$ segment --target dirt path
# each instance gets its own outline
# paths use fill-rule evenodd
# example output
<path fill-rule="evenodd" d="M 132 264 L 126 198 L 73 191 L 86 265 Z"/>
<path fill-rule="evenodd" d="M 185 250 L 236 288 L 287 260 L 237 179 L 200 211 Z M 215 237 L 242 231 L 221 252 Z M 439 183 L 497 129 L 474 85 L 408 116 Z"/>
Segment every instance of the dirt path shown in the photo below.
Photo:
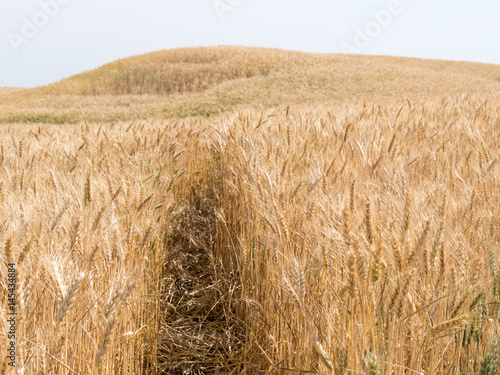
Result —
<path fill-rule="evenodd" d="M 243 325 L 238 320 L 233 312 L 234 303 L 239 291 L 238 282 L 235 278 L 220 273 L 213 255 L 213 249 L 216 232 L 215 201 L 209 198 L 196 196 L 176 219 L 177 224 L 173 230 L 171 252 L 165 265 L 165 279 L 162 287 L 163 315 L 159 337 L 158 358 L 158 366 L 161 373 L 170 374 L 205 374 L 240 373 L 241 365 L 234 363 L 233 358 L 241 358 L 241 350 L 244 333 Z"/>

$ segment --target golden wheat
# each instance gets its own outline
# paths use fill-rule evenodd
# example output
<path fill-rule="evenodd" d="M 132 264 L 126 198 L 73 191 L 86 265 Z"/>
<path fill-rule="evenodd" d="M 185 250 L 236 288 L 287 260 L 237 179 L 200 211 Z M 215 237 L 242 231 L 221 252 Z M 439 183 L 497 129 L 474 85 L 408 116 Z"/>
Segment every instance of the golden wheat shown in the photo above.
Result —
<path fill-rule="evenodd" d="M 0 238 L 3 264 L 17 259 L 18 311 L 17 360 L 26 373 L 128 374 L 193 373 L 363 373 L 374 371 L 383 374 L 432 373 L 477 373 L 487 350 L 496 338 L 500 294 L 498 157 L 500 153 L 500 102 L 479 94 L 390 100 L 278 107 L 267 110 L 246 109 L 210 119 L 140 120 L 103 124 L 85 120 L 73 126 L 42 125 L 0 127 Z M 226 78 L 222 69 L 207 82 L 189 81 L 185 89 L 197 92 Z M 134 91 L 138 71 L 131 73 L 130 85 L 116 88 L 125 92 Z M 6 280 L 0 280 L 0 303 L 6 307 Z M 158 90 L 182 90 L 181 81 Z M 263 66 L 247 74 L 272 74 Z M 228 77 L 239 78 L 241 71 L 229 71 Z M 6 335 L 6 325 L 0 325 L 0 335 Z M 212 62 L 221 56 L 212 53 Z"/>

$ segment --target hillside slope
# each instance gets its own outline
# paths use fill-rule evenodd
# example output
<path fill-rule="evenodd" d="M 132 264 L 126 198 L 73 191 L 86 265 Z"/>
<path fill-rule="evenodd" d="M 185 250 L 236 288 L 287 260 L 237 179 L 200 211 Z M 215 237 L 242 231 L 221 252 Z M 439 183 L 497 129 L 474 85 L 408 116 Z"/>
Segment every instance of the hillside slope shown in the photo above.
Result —
<path fill-rule="evenodd" d="M 316 54 L 260 48 L 222 46 L 218 47 L 176 49 L 156 52 L 118 60 L 94 70 L 77 75 L 43 87 L 15 92 L 0 98 L 0 122 L 49 122 L 60 123 L 81 121 L 82 112 L 86 119 L 94 121 L 114 121 L 118 120 L 205 116 L 244 107 L 265 108 L 291 104 L 326 104 L 359 101 L 399 100 L 407 98 L 426 99 L 447 97 L 467 94 L 483 98 L 498 97 L 500 90 L 500 66 L 474 63 L 377 56 L 325 54 Z"/>

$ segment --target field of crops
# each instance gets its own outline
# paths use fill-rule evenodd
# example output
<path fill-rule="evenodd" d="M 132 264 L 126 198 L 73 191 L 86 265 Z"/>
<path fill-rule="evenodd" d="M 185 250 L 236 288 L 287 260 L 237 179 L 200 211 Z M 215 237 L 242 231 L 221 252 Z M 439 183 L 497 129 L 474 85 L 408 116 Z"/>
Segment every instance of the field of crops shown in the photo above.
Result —
<path fill-rule="evenodd" d="M 17 373 L 32 374 L 414 374 L 494 374 L 500 363 L 498 328 L 500 316 L 500 168 L 496 160 L 500 153 L 500 96 L 472 92 L 460 94 L 377 99 L 295 104 L 279 103 L 273 108 L 237 108 L 212 117 L 162 118 L 112 122 L 89 122 L 83 110 L 75 124 L 9 123 L 0 126 L 0 258 L 7 274 L 7 264 L 16 263 Z M 8 321 L 7 277 L 0 279 L 0 320 Z M 15 373 L 3 361 L 0 374 Z M 8 326 L 1 324 L 0 335 L 6 338 Z M 7 352 L 8 340 L 1 341 L 0 350 Z M 4 113 L 15 104 L 4 102 Z"/>

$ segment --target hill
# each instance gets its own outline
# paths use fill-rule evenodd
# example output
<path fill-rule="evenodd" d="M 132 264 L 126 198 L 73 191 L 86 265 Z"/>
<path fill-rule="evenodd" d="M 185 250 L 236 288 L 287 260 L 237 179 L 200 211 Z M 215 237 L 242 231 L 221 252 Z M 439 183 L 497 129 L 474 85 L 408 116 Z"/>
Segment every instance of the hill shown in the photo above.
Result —
<path fill-rule="evenodd" d="M 498 97 L 500 90 L 500 66 L 476 63 L 430 60 L 380 56 L 316 54 L 260 48 L 219 46 L 203 48 L 185 48 L 155 52 L 118 60 L 94 70 L 77 75 L 47 86 L 0 95 L 0 122 L 26 122 L 73 123 L 81 120 L 82 114 L 88 121 L 109 121 L 197 116 L 206 116 L 247 107 L 260 109 L 292 104 L 329 104 L 357 101 L 377 102 L 385 100 L 444 98 L 467 94 L 482 97 Z"/>

